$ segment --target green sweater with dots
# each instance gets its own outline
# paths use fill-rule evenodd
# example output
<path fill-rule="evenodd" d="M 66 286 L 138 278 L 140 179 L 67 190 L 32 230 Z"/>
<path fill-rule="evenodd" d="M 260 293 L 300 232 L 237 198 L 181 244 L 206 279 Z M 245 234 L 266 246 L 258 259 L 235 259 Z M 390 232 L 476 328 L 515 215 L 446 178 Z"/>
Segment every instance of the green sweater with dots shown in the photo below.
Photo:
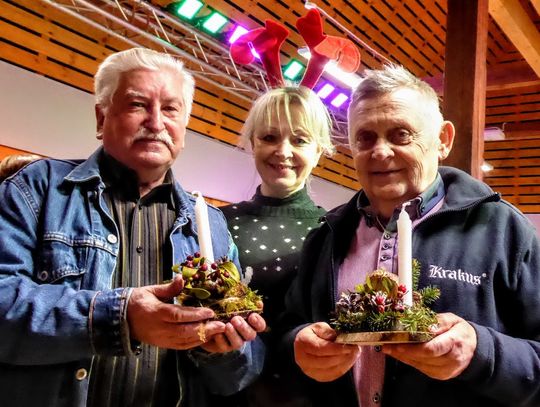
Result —
<path fill-rule="evenodd" d="M 221 208 L 227 218 L 229 229 L 238 248 L 241 266 L 246 274 L 252 271 L 253 275 L 249 286 L 263 296 L 265 320 L 271 329 L 277 317 L 284 310 L 284 297 L 297 270 L 300 257 L 300 253 L 305 237 L 310 231 L 318 226 L 320 217 L 326 212 L 323 208 L 316 206 L 309 196 L 305 188 L 284 199 L 267 197 L 262 195 L 259 187 L 251 200 L 229 205 Z"/>

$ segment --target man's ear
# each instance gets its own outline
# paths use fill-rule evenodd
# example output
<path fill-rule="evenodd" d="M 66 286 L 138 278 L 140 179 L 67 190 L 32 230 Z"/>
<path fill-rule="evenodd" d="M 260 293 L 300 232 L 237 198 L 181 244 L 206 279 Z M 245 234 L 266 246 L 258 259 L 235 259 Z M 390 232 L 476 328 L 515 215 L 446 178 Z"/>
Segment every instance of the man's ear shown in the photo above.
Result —
<path fill-rule="evenodd" d="M 455 128 L 453 124 L 449 121 L 444 121 L 441 128 L 439 135 L 439 141 L 440 143 L 438 148 L 439 160 L 440 162 L 447 158 L 452 148 L 454 140 L 455 132 Z"/>
<path fill-rule="evenodd" d="M 102 135 L 102 131 L 105 118 L 105 115 L 102 107 L 98 104 L 95 105 L 96 126 L 96 138 L 99 140 L 103 139 Z"/>

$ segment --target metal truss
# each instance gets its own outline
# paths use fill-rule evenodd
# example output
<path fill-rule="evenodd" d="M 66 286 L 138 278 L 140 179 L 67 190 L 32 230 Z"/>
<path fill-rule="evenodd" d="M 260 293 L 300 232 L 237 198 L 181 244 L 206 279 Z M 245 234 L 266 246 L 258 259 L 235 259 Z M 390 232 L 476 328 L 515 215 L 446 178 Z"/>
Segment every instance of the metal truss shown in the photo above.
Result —
<path fill-rule="evenodd" d="M 135 47 L 144 47 L 163 51 L 181 58 L 190 72 L 199 80 L 209 83 L 250 103 L 269 88 L 263 68 L 258 64 L 236 65 L 230 57 L 228 48 L 216 39 L 173 16 L 166 11 L 142 0 L 39 0 L 107 34 Z M 340 144 L 346 144 L 346 119 L 343 114 L 331 111 L 334 129 L 334 138 Z"/>

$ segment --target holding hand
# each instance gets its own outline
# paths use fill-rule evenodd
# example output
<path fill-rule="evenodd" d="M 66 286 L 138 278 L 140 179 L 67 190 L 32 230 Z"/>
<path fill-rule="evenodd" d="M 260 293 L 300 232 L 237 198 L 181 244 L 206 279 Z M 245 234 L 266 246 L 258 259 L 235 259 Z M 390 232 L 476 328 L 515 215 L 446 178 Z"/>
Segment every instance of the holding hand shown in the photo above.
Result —
<path fill-rule="evenodd" d="M 177 277 L 170 283 L 166 284 L 134 288 L 128 303 L 127 314 L 131 337 L 136 340 L 162 348 L 182 350 L 189 349 L 200 345 L 217 334 L 225 332 L 226 328 L 224 322 L 206 320 L 214 317 L 214 313 L 210 308 L 188 307 L 166 303 L 179 294 L 183 287 L 182 277 Z"/>
<path fill-rule="evenodd" d="M 388 345 L 383 346 L 383 353 L 393 357 L 398 360 L 415 368 L 432 378 L 440 380 L 446 380 L 456 377 L 466 369 L 472 360 L 477 344 L 476 330 L 467 322 L 453 313 L 438 314 L 438 327 L 432 331 L 437 336 L 429 342 L 422 344 L 410 344 Z"/>
<path fill-rule="evenodd" d="M 224 353 L 239 349 L 243 346 L 245 342 L 255 339 L 258 333 L 263 332 L 266 328 L 266 322 L 258 313 L 251 313 L 246 320 L 240 316 L 235 316 L 228 322 L 226 324 L 224 333 L 216 335 L 209 341 L 201 346 L 201 347 L 208 352 L 215 352 Z"/>
<path fill-rule="evenodd" d="M 360 353 L 360 348 L 355 345 L 336 344 L 334 341 L 336 337 L 336 333 L 327 323 L 321 322 L 310 325 L 298 332 L 294 344 L 295 360 L 298 365 L 306 375 L 318 381 L 323 382 L 332 381 L 340 377 L 348 371 L 354 364 Z"/>

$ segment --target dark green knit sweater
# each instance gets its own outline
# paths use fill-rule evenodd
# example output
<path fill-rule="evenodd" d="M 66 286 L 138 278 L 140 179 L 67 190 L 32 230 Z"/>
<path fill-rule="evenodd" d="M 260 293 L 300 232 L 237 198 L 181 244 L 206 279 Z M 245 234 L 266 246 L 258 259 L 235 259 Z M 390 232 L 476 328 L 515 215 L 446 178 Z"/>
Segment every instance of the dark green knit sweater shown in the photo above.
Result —
<path fill-rule="evenodd" d="M 299 255 L 305 236 L 319 224 L 319 218 L 326 212 L 323 208 L 316 206 L 307 193 L 305 188 L 284 199 L 266 197 L 260 194 L 260 186 L 251 200 L 229 205 L 221 208 L 226 216 L 231 234 L 239 250 L 240 262 L 244 272 L 249 272 L 249 267 L 254 271 L 250 286 L 264 296 L 264 316 L 270 329 L 279 313 L 284 309 L 283 303 L 285 294 L 298 267 Z"/>

